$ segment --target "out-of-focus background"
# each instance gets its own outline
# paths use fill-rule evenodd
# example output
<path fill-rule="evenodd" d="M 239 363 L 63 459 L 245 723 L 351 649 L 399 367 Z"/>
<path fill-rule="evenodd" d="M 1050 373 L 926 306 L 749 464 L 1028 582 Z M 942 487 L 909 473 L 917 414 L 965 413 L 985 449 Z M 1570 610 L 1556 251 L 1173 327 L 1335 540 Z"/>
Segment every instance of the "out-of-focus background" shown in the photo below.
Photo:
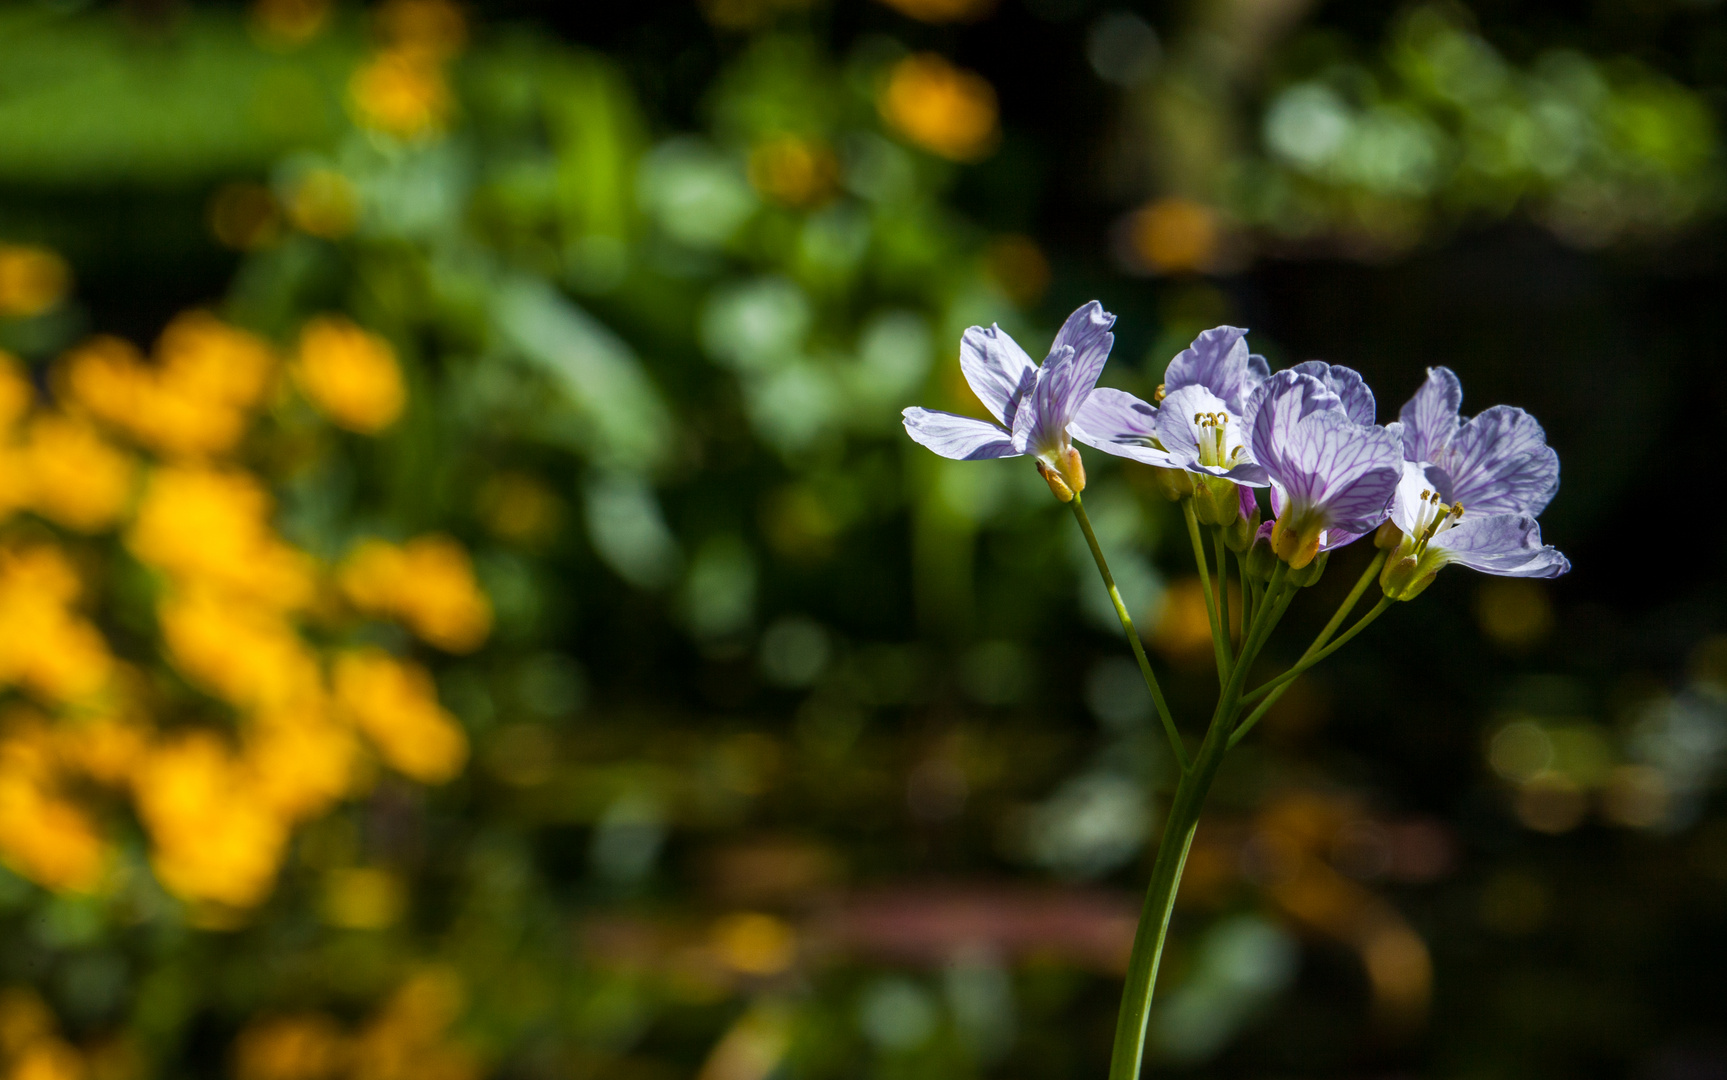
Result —
<path fill-rule="evenodd" d="M 1506 401 L 1541 417 L 1565 467 L 1544 531 L 1577 565 L 1557 583 L 1490 580 L 1454 570 L 1292 691 L 1224 770 L 1189 864 L 1150 1037 L 1156 1076 L 1706 1079 L 1727 1076 L 1727 665 L 1715 434 L 1721 430 L 1727 11 L 1714 0 L 1374 4 L 1301 0 L 716 0 L 599 5 L 35 0 L 0 14 L 0 941 L 0 1071 L 13 1080 L 355 1080 L 1096 1077 L 1104 1072 L 1121 974 L 1172 768 L 1078 532 L 1025 462 L 945 463 L 904 439 L 897 412 L 912 403 L 977 412 L 954 362 L 963 328 L 997 320 L 1039 356 L 1065 313 L 1094 296 L 1122 317 L 1105 382 L 1149 395 L 1168 359 L 1202 328 L 1243 324 L 1274 366 L 1319 357 L 1364 371 L 1387 421 L 1434 363 L 1459 371 L 1471 410 Z M 1136 471 L 1092 452 L 1087 500 L 1176 706 L 1192 726 L 1212 693 L 1205 617 L 1177 520 Z M 1274 654 L 1291 659 L 1367 560 L 1346 550 L 1294 609 Z"/>

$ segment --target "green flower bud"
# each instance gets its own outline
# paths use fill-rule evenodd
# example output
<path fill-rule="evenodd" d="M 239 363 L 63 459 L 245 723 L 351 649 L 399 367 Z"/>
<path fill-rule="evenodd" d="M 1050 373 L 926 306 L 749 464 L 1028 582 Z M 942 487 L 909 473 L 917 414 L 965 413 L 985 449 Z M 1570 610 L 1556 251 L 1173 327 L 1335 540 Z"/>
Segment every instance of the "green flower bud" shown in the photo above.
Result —
<path fill-rule="evenodd" d="M 1311 561 L 1301 568 L 1293 568 L 1288 575 L 1288 580 L 1293 584 L 1300 587 L 1308 587 L 1318 582 L 1323 573 L 1329 557 L 1329 552 L 1321 552 Z"/>

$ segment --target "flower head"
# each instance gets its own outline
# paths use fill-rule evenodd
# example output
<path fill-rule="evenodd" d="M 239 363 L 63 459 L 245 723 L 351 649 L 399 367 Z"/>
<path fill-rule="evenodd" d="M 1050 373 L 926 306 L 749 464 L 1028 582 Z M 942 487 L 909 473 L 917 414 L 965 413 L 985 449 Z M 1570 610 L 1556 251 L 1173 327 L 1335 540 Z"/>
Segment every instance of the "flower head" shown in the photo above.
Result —
<path fill-rule="evenodd" d="M 1273 488 L 1273 508 L 1277 515 L 1272 535 L 1272 549 L 1295 570 L 1305 567 L 1323 550 L 1346 543 L 1380 525 L 1400 476 L 1401 450 L 1397 435 L 1371 423 L 1371 395 L 1366 395 L 1366 413 L 1358 394 L 1349 406 L 1331 384 L 1348 389 L 1360 383 L 1354 372 L 1328 366 L 1318 374 L 1297 370 L 1278 371 L 1261 385 L 1246 405 L 1244 443 L 1251 458 L 1265 469 Z"/>
<path fill-rule="evenodd" d="M 1207 474 L 1239 484 L 1262 487 L 1269 483 L 1265 473 L 1246 451 L 1241 420 L 1243 409 L 1255 389 L 1267 378 L 1268 366 L 1264 358 L 1248 353 L 1244 329 L 1222 326 L 1203 332 L 1190 347 L 1176 356 L 1167 367 L 1161 407 L 1156 407 L 1120 390 L 1098 389 L 1088 397 L 1073 425 L 1074 436 L 1105 451 L 1158 467 Z"/>
<path fill-rule="evenodd" d="M 1086 485 L 1083 465 L 1071 442 L 1070 427 L 1090 396 L 1113 343 L 1113 317 L 1094 300 L 1072 313 L 1057 335 L 1043 364 L 1038 366 L 999 326 L 970 328 L 962 338 L 961 367 L 970 387 L 994 417 L 994 422 L 916 407 L 904 409 L 904 425 L 913 440 L 941 455 L 958 461 L 1031 455 L 1053 490 L 1065 502 Z M 1090 442 L 1076 430 L 1071 435 Z"/>
<path fill-rule="evenodd" d="M 1497 405 L 1466 421 L 1460 417 L 1461 385 L 1453 372 L 1442 367 L 1430 369 L 1427 379 L 1388 430 L 1401 437 L 1405 460 L 1391 511 L 1391 524 L 1399 531 L 1385 543 L 1396 548 L 1381 577 L 1382 588 L 1391 599 L 1409 600 L 1426 588 L 1440 569 L 1452 562 L 1498 576 L 1554 578 L 1570 570 L 1569 561 L 1553 547 L 1543 544 L 1535 516 L 1550 502 L 1558 487 L 1559 462 L 1538 422 L 1522 409 Z"/>

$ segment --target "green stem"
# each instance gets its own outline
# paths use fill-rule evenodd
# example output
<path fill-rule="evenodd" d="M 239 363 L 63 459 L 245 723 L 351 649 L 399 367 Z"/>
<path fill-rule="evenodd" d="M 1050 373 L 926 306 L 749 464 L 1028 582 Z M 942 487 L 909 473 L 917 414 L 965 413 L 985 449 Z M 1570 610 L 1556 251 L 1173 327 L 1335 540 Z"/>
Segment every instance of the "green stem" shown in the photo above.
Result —
<path fill-rule="evenodd" d="M 1328 622 L 1297 662 L 1297 666 L 1304 670 L 1310 665 L 1309 660 L 1330 641 L 1331 637 L 1342 624 L 1377 575 L 1387 556 L 1387 552 L 1381 549 L 1367 566 L 1349 593 Z M 1273 680 L 1249 693 L 1244 697 L 1244 701 L 1252 701 L 1263 695 L 1277 682 L 1281 680 L 1281 675 L 1278 680 Z"/>
<path fill-rule="evenodd" d="M 1245 635 L 1240 659 L 1223 688 L 1211 722 L 1192 768 L 1182 774 L 1173 799 L 1153 867 L 1130 958 L 1112 1051 L 1109 1080 L 1139 1080 L 1150 1007 L 1175 899 L 1206 795 L 1229 748 L 1230 724 L 1247 667 L 1270 631 L 1287 600 L 1283 595 L 1287 566 L 1280 562 L 1274 572 L 1259 615 Z"/>
<path fill-rule="evenodd" d="M 1216 593 L 1225 655 L 1233 661 L 1232 648 L 1232 636 L 1228 590 L 1228 555 L 1222 528 L 1214 528 L 1214 551 L 1216 559 Z"/>
<path fill-rule="evenodd" d="M 1256 586 L 1251 582 L 1247 569 L 1246 554 L 1242 553 L 1237 559 L 1239 576 L 1242 583 L 1242 597 L 1243 611 L 1241 621 L 1242 644 L 1245 644 L 1247 636 L 1252 625 L 1256 606 Z"/>
<path fill-rule="evenodd" d="M 1225 653 L 1224 636 L 1220 628 L 1216 598 L 1212 590 L 1211 577 L 1192 498 L 1183 498 L 1181 503 L 1200 578 L 1214 645 L 1214 652 L 1220 688 L 1229 678 L 1231 664 Z"/>
<path fill-rule="evenodd" d="M 1141 671 L 1176 759 L 1184 774 L 1190 769 L 1187 755 L 1170 711 L 1127 608 L 1120 594 L 1079 495 L 1076 491 L 1070 503 L 1077 521 L 1084 535 Z"/>
<path fill-rule="evenodd" d="M 1255 690 L 1248 700 L 1269 691 L 1269 695 L 1236 730 L 1231 738 L 1231 748 L 1240 741 L 1283 694 L 1296 677 L 1333 654 L 1370 624 L 1393 603 L 1389 598 L 1382 598 L 1373 608 L 1334 641 L 1302 661 L 1284 673 Z"/>

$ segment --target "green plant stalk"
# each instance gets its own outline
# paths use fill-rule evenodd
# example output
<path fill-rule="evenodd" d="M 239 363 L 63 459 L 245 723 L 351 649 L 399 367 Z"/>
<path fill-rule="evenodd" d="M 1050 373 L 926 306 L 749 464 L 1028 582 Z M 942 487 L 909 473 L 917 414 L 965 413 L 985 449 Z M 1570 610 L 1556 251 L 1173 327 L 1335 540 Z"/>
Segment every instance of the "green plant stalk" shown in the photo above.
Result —
<path fill-rule="evenodd" d="M 1254 710 L 1233 734 L 1230 743 L 1232 747 L 1243 738 L 1284 693 L 1296 677 L 1331 655 L 1364 629 L 1389 607 L 1392 602 L 1388 597 L 1380 601 L 1339 638 L 1279 676 L 1255 690 L 1253 697 L 1270 690 L 1269 695 Z"/>
<path fill-rule="evenodd" d="M 1231 665 L 1226 653 L 1227 646 L 1225 637 L 1220 628 L 1216 598 L 1212 590 L 1212 581 L 1192 497 L 1182 498 L 1181 503 L 1202 587 L 1214 644 L 1214 651 L 1220 688 L 1228 679 Z"/>
<path fill-rule="evenodd" d="M 1190 768 L 1186 751 L 1154 672 L 1150 665 L 1130 615 L 1117 587 L 1083 505 L 1080 495 L 1075 492 L 1070 503 L 1076 519 L 1084 535 L 1150 693 L 1176 760 L 1184 775 Z"/>
<path fill-rule="evenodd" d="M 1245 632 L 1241 654 L 1223 688 L 1209 728 L 1192 767 L 1183 772 L 1174 795 L 1155 859 L 1129 962 L 1112 1052 L 1109 1080 L 1139 1080 L 1150 1007 L 1176 895 L 1206 796 L 1229 748 L 1230 731 L 1245 674 L 1288 600 L 1282 595 L 1288 566 L 1278 563 L 1253 626 Z"/>
<path fill-rule="evenodd" d="M 1228 587 L 1228 555 L 1222 528 L 1214 528 L 1214 549 L 1216 560 L 1216 591 L 1222 637 L 1227 649 L 1232 641 Z M 1245 636 L 1240 644 L 1245 645 Z"/>

